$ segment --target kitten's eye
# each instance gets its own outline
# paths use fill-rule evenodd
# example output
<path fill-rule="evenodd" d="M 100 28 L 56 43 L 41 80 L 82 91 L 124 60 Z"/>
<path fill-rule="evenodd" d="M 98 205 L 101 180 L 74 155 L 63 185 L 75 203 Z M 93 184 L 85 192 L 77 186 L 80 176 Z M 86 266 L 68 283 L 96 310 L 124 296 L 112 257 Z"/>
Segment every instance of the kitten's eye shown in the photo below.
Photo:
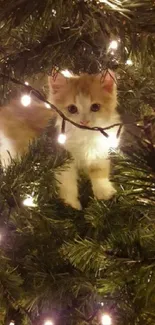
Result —
<path fill-rule="evenodd" d="M 74 105 L 69 105 L 68 107 L 68 111 L 72 114 L 74 114 L 78 112 L 78 110 L 76 106 Z"/>
<path fill-rule="evenodd" d="M 90 111 L 96 112 L 100 110 L 100 104 L 96 103 L 95 103 L 93 104 L 92 104 L 90 108 L 92 110 Z"/>

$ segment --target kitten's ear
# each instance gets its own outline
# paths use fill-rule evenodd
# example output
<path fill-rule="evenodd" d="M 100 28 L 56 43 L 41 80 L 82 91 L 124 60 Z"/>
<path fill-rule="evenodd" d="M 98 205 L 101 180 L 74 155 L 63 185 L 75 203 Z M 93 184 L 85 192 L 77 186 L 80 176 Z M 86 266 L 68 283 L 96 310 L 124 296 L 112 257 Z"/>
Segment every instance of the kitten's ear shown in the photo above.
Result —
<path fill-rule="evenodd" d="M 63 89 L 64 89 L 67 84 L 67 78 L 61 73 L 57 73 L 53 74 L 52 72 L 51 76 L 48 77 L 49 87 L 52 93 L 55 94 L 56 94 Z"/>
<path fill-rule="evenodd" d="M 98 78 L 100 78 L 101 85 L 105 91 L 109 92 L 110 93 L 112 92 L 115 87 L 116 89 L 116 78 L 114 72 L 110 70 L 109 70 L 104 73 L 106 74 L 98 74 Z"/>

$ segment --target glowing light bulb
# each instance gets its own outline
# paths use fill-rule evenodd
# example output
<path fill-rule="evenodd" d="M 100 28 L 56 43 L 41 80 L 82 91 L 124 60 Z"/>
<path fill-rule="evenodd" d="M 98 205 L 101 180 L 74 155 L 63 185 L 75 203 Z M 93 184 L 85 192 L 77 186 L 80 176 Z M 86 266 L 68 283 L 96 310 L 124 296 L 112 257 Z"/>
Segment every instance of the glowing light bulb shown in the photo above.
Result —
<path fill-rule="evenodd" d="M 29 85 L 29 84 L 26 80 L 25 85 Z"/>
<path fill-rule="evenodd" d="M 107 0 L 98 0 L 98 3 L 104 3 L 110 6 L 111 8 L 116 9 L 117 8 L 116 5 L 113 4 Z"/>
<path fill-rule="evenodd" d="M 115 40 L 111 41 L 111 42 L 109 46 L 109 49 L 116 50 L 118 47 L 118 42 Z"/>
<path fill-rule="evenodd" d="M 55 9 L 52 9 L 52 13 L 54 17 L 56 17 L 56 13 L 57 13 Z"/>
<path fill-rule="evenodd" d="M 34 201 L 33 197 L 29 196 L 24 200 L 23 199 L 23 203 L 25 206 L 32 207 L 36 207 L 37 206 L 34 202 Z"/>
<path fill-rule="evenodd" d="M 126 62 L 127 65 L 132 66 L 133 65 L 133 61 L 130 59 L 129 58 Z"/>
<path fill-rule="evenodd" d="M 44 325 L 54 325 L 52 320 L 45 320 Z"/>
<path fill-rule="evenodd" d="M 61 73 L 67 78 L 71 77 L 72 75 L 69 70 L 65 69 L 67 70 L 62 70 Z"/>
<path fill-rule="evenodd" d="M 15 325 L 15 323 L 16 322 L 12 321 L 8 324 L 11 325 Z"/>
<path fill-rule="evenodd" d="M 108 145 L 110 150 L 110 147 L 112 149 L 113 148 L 114 149 L 118 147 L 119 141 L 119 137 L 118 139 L 114 133 L 111 133 L 107 139 Z"/>
<path fill-rule="evenodd" d="M 66 141 L 66 135 L 62 133 L 58 136 L 58 141 L 60 144 L 64 144 Z"/>
<path fill-rule="evenodd" d="M 45 102 L 45 106 L 47 109 L 51 109 L 51 108 L 50 104 L 46 103 Z"/>
<path fill-rule="evenodd" d="M 102 325 L 111 325 L 112 323 L 112 318 L 107 314 L 103 314 L 101 317 L 101 321 Z"/>
<path fill-rule="evenodd" d="M 21 98 L 21 102 L 23 106 L 28 107 L 26 106 L 30 105 L 31 101 L 31 97 L 28 95 L 23 95 Z"/>

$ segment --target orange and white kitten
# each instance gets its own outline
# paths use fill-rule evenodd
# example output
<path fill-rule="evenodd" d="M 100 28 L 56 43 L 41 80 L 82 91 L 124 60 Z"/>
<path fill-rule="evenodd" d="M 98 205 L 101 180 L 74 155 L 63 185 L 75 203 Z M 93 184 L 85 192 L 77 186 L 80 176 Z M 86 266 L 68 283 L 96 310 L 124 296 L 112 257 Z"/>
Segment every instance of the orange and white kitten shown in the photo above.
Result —
<path fill-rule="evenodd" d="M 104 77 L 100 74 L 94 75 L 85 74 L 77 77 L 66 78 L 60 73 L 54 78 L 49 76 L 50 97 L 50 101 L 57 107 L 70 119 L 79 124 L 94 127 L 105 127 L 120 122 L 120 117 L 116 110 L 117 100 L 117 94 L 116 85 L 113 73 L 109 71 Z M 68 204 L 77 209 L 81 209 L 81 205 L 78 196 L 78 172 L 80 168 L 87 173 L 91 181 L 94 194 L 98 199 L 110 199 L 116 191 L 109 179 L 110 171 L 109 148 L 109 141 L 100 132 L 85 130 L 77 128 L 68 122 L 66 122 L 66 134 L 67 138 L 64 146 L 70 153 L 73 158 L 69 168 L 57 174 L 56 177 L 60 184 L 60 196 L 66 204 Z M 118 127 L 107 132 L 111 136 L 117 133 Z M 62 120 L 58 115 L 56 124 L 61 128 Z"/>
<path fill-rule="evenodd" d="M 27 107 L 22 106 L 19 99 L 13 101 L 8 105 L 0 108 L 0 156 L 3 167 L 7 167 L 10 162 L 10 154 L 12 158 L 16 158 L 16 156 L 21 156 L 28 148 L 30 141 L 35 138 L 40 136 L 44 129 L 48 124 L 49 120 L 53 117 L 53 111 L 49 110 L 43 105 L 33 103 Z"/>
<path fill-rule="evenodd" d="M 72 120 L 82 125 L 86 125 L 92 127 L 96 126 L 105 127 L 120 122 L 120 118 L 116 110 L 117 98 L 116 86 L 112 72 L 105 74 L 105 78 L 102 78 L 100 74 L 96 75 L 90 75 L 86 74 L 78 77 L 65 78 L 61 73 L 57 74 L 56 78 L 49 77 L 50 97 L 51 102 L 63 112 L 68 117 Z M 59 182 L 60 190 L 60 197 L 68 204 L 77 209 L 81 209 L 81 205 L 78 199 L 78 172 L 80 168 L 87 173 L 91 181 L 94 194 L 98 199 L 110 199 L 116 191 L 109 179 L 110 168 L 109 151 L 109 144 L 107 139 L 99 132 L 79 129 L 67 122 L 66 129 L 67 140 L 64 146 L 70 153 L 73 159 L 69 167 L 65 170 L 55 175 Z M 18 99 L 5 107 L 1 108 L 0 113 L 0 155 L 3 166 L 7 166 L 10 161 L 9 152 L 12 157 L 21 156 L 28 148 L 29 142 L 34 138 L 39 136 L 47 125 L 50 119 L 55 115 L 52 110 L 47 110 L 44 105 L 33 104 L 24 108 Z M 57 126 L 61 127 L 62 119 L 57 115 Z M 108 134 L 113 136 L 115 129 L 110 129 Z"/>

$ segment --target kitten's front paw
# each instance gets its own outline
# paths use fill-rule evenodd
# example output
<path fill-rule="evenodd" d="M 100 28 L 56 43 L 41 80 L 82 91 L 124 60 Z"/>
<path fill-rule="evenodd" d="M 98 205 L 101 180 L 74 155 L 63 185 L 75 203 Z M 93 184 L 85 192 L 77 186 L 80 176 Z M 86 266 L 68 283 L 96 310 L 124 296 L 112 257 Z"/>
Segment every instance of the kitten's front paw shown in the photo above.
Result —
<path fill-rule="evenodd" d="M 65 200 L 65 204 L 68 205 L 77 210 L 82 210 L 82 208 L 81 204 L 79 200 L 75 198 L 76 199 L 69 199 Z"/>
<path fill-rule="evenodd" d="M 96 180 L 93 185 L 93 189 L 94 195 L 95 195 L 97 199 L 102 200 L 109 200 L 116 192 L 116 191 L 111 182 L 107 179 L 99 179 L 101 180 Z"/>

